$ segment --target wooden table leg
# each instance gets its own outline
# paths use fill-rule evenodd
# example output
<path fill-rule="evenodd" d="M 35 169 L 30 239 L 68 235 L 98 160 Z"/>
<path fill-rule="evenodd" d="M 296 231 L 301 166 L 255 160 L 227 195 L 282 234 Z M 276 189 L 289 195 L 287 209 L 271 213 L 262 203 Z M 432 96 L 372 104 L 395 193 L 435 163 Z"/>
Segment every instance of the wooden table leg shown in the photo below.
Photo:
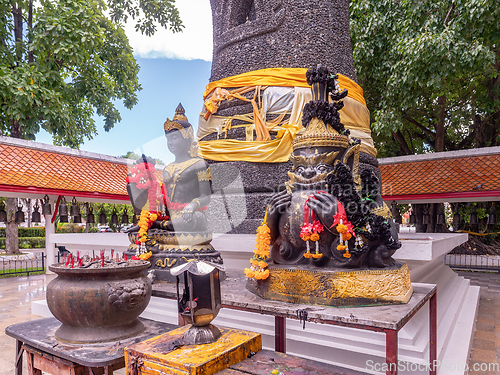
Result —
<path fill-rule="evenodd" d="M 395 330 L 387 330 L 386 333 L 386 360 L 387 368 L 386 375 L 397 375 L 398 371 L 397 372 L 398 358 L 398 332 Z"/>
<path fill-rule="evenodd" d="M 430 375 L 436 375 L 437 371 L 437 292 L 430 298 L 429 305 L 429 309 L 430 315 L 429 319 L 430 327 L 429 337 L 430 337 L 429 349 L 430 371 L 429 370 Z"/>
<path fill-rule="evenodd" d="M 22 375 L 23 370 L 22 365 L 23 365 L 22 360 L 24 349 L 22 348 L 23 342 L 16 340 L 16 354 L 15 371 L 15 375 Z"/>
<path fill-rule="evenodd" d="M 277 352 L 286 353 L 286 318 L 277 316 L 275 316 L 275 351 Z"/>
<path fill-rule="evenodd" d="M 28 371 L 28 375 L 42 375 L 42 371 L 39 369 L 34 367 L 34 354 L 29 352 L 27 352 L 27 359 Z"/>

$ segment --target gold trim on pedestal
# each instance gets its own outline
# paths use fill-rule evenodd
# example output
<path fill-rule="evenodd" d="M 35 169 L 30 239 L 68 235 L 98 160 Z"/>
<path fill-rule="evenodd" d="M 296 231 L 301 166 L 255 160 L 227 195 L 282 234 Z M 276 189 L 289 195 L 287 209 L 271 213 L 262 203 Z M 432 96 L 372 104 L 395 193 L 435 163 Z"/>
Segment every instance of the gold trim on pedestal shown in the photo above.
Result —
<path fill-rule="evenodd" d="M 267 280 L 249 280 L 246 288 L 265 299 L 296 303 L 313 304 L 333 306 L 347 306 L 401 303 L 408 303 L 413 291 L 408 268 L 406 263 L 399 263 L 394 267 L 387 269 L 347 271 L 343 270 L 308 270 L 282 267 L 278 266 L 269 266 L 270 276 Z"/>

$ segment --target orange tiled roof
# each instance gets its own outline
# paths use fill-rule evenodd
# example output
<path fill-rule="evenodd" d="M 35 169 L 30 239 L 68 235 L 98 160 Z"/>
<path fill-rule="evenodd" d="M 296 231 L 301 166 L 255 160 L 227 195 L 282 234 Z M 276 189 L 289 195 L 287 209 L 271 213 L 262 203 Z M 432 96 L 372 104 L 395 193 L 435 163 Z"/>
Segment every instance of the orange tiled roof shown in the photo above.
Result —
<path fill-rule="evenodd" d="M 128 195 L 126 189 L 126 178 L 128 170 L 127 160 L 104 155 L 94 154 L 60 147 L 4 137 L 0 137 L 0 190 L 21 193 L 25 193 L 57 195 L 72 195 L 78 197 L 90 197 L 102 200 L 128 200 Z M 156 170 L 157 179 L 161 179 L 161 172 Z"/>
<path fill-rule="evenodd" d="M 66 190 L 70 191 L 119 195 L 127 195 L 125 183 L 127 172 L 127 165 L 105 161 L 34 149 L 25 148 L 11 145 L 0 144 L 0 184 L 21 187 L 32 187 L 42 189 Z"/>
<path fill-rule="evenodd" d="M 385 159 L 388 163 L 379 165 L 382 175 L 384 199 L 391 199 L 391 196 L 405 196 L 420 195 L 470 193 L 470 197 L 492 194 L 500 193 L 500 153 L 475 156 L 469 151 L 465 157 L 446 158 L 446 153 L 442 153 L 443 157 L 420 161 L 414 157 L 407 157 L 410 162 L 390 163 L 391 159 L 395 160 L 399 158 L 391 158 Z"/>

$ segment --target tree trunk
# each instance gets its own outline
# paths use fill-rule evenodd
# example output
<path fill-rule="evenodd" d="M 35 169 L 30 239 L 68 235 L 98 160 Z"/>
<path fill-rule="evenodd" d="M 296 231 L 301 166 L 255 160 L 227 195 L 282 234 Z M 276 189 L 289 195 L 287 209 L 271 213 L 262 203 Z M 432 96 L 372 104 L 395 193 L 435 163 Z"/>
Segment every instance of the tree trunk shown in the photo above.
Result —
<path fill-rule="evenodd" d="M 22 43 L 23 35 L 23 27 L 22 8 L 20 2 L 18 2 L 17 7 L 15 2 L 12 6 L 12 11 L 14 23 L 14 34 L 16 46 L 16 57 L 19 63 L 22 59 L 23 53 Z"/>
<path fill-rule="evenodd" d="M 439 113 L 438 121 L 435 127 L 436 129 L 435 148 L 435 152 L 441 152 L 445 151 L 444 143 L 445 133 L 445 129 L 446 107 L 446 97 L 441 95 L 438 99 Z"/>
<path fill-rule="evenodd" d="M 22 138 L 22 130 L 21 125 L 18 120 L 14 119 L 12 119 L 11 124 L 11 137 L 16 138 Z"/>
<path fill-rule="evenodd" d="M 6 254 L 20 254 L 19 248 L 18 233 L 18 225 L 15 221 L 15 213 L 17 210 L 17 198 L 7 198 L 7 211 L 6 234 Z"/>
<path fill-rule="evenodd" d="M 410 155 L 413 153 L 412 152 L 408 146 L 408 145 L 403 135 L 400 130 L 395 131 L 397 132 L 392 131 L 392 137 L 397 141 L 400 147 L 400 149 L 404 156 L 405 155 Z"/>

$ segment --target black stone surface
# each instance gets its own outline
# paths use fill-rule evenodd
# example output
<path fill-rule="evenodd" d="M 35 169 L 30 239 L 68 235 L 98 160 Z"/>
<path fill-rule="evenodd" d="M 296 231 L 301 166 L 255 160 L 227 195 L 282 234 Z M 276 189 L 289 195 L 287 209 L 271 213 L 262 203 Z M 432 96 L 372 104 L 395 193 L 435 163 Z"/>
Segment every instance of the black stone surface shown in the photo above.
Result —
<path fill-rule="evenodd" d="M 282 67 L 308 68 L 319 63 L 356 81 L 351 47 L 348 0 L 235 0 L 230 2 L 223 0 L 211 0 L 214 42 L 211 81 L 246 72 L 265 68 Z"/>
<path fill-rule="evenodd" d="M 70 344 L 62 342 L 56 339 L 54 333 L 61 324 L 56 318 L 45 318 L 16 324 L 9 326 L 4 330 L 6 334 L 34 348 L 81 365 L 91 367 L 104 367 L 122 362 L 124 357 L 124 347 L 143 341 L 179 327 L 176 325 L 154 321 L 147 319 L 139 318 L 146 328 L 142 334 L 129 338 L 118 341 L 110 342 L 99 344 Z"/>

